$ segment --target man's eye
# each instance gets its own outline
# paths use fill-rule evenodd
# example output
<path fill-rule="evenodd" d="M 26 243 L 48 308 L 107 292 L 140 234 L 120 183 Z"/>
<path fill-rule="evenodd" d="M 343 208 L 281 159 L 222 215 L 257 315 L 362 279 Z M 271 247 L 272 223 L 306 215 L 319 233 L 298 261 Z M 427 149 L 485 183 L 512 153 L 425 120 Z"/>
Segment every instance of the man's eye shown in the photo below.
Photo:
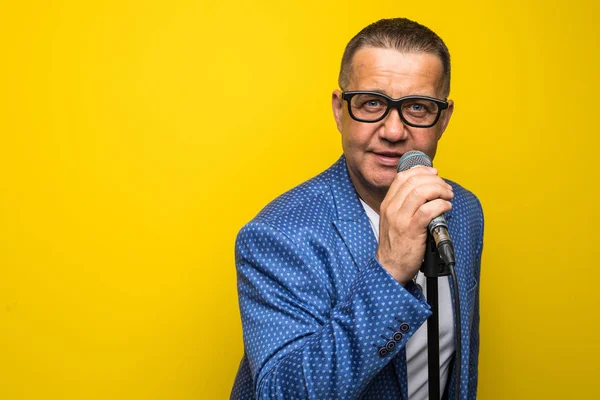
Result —
<path fill-rule="evenodd" d="M 377 100 L 369 100 L 364 103 L 365 106 L 370 107 L 379 107 L 382 105 L 381 101 Z"/>
<path fill-rule="evenodd" d="M 416 103 L 411 105 L 411 110 L 414 111 L 425 111 L 426 107 L 422 104 L 421 104 Z"/>

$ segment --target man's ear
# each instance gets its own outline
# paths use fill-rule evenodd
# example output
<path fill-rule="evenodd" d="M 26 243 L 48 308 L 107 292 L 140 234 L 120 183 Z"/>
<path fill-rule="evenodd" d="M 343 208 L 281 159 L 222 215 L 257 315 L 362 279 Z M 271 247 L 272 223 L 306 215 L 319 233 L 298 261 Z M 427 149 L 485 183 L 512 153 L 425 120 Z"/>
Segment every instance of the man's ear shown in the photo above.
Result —
<path fill-rule="evenodd" d="M 342 126 L 343 106 L 343 102 L 341 90 L 335 89 L 332 94 L 332 109 L 337 128 L 340 133 L 342 132 Z"/>
<path fill-rule="evenodd" d="M 454 110 L 454 104 L 453 100 L 448 100 L 448 108 L 442 112 L 439 123 L 440 125 L 440 130 L 439 134 L 440 138 L 446 129 L 449 123 L 449 122 Z"/>

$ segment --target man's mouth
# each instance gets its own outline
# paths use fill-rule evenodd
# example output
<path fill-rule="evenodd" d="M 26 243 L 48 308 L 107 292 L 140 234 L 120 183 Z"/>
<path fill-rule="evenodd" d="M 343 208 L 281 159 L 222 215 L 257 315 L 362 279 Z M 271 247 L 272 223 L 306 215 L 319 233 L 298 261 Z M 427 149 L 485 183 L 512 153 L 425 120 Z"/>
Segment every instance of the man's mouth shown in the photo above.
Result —
<path fill-rule="evenodd" d="M 403 154 L 402 153 L 392 152 L 373 152 L 376 157 L 379 163 L 385 166 L 396 167 L 397 167 L 399 161 Z"/>

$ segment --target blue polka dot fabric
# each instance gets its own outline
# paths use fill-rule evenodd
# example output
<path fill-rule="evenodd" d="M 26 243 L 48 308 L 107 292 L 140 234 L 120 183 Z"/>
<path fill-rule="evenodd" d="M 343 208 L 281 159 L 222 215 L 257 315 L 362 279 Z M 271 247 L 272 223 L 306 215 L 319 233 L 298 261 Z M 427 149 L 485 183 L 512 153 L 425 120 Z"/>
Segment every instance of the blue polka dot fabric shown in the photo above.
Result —
<path fill-rule="evenodd" d="M 411 282 L 403 288 L 375 259 L 377 243 L 365 212 L 351 182 L 343 155 L 334 165 L 319 175 L 275 199 L 239 232 L 236 243 L 236 260 L 239 302 L 244 336 L 244 353 L 232 391 L 230 399 L 407 399 L 405 344 L 432 313 L 421 291 Z M 478 287 L 483 234 L 483 216 L 480 204 L 474 195 L 453 182 L 449 182 L 454 188 L 453 210 L 446 215 L 457 258 L 456 271 L 460 293 L 462 337 L 461 399 L 476 399 L 479 334 Z M 455 378 L 451 370 L 452 377 L 447 391 L 450 399 L 454 398 Z"/>

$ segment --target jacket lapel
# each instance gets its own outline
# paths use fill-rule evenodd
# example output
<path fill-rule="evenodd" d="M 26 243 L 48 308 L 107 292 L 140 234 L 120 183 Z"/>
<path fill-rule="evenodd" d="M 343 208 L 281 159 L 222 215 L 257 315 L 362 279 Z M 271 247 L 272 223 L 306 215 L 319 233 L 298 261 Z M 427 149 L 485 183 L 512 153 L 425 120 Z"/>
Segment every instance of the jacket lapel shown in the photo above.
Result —
<path fill-rule="evenodd" d="M 368 218 L 351 181 L 346 166 L 345 158 L 343 155 L 334 165 L 331 171 L 330 185 L 332 192 L 337 215 L 333 222 L 347 248 L 358 270 L 360 270 L 374 255 L 377 248 L 377 243 Z"/>

